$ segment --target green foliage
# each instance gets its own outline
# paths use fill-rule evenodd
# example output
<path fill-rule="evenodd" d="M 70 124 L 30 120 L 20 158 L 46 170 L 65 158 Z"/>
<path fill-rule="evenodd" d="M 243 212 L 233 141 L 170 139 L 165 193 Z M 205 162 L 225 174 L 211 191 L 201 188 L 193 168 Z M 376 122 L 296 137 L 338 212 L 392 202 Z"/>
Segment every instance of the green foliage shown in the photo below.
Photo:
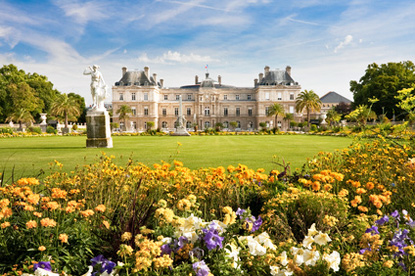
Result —
<path fill-rule="evenodd" d="M 57 132 L 57 128 L 56 130 L 55 128 L 51 126 L 47 126 L 46 131 L 46 133 L 53 134 L 57 134 L 58 130 Z"/>
<path fill-rule="evenodd" d="M 369 105 L 369 99 L 375 97 L 379 99 L 379 101 L 373 105 L 373 110 L 378 114 L 382 114 L 384 112 L 390 119 L 395 113 L 398 118 L 403 118 L 405 113 L 401 107 L 397 107 L 399 100 L 395 97 L 398 96 L 398 91 L 410 87 L 415 81 L 415 65 L 410 61 L 398 62 L 400 63 L 391 62 L 379 65 L 375 63 L 368 65 L 364 75 L 360 78 L 359 82 L 355 81 L 350 81 L 350 90 L 354 95 L 354 106 Z"/>
<path fill-rule="evenodd" d="M 78 125 L 74 124 L 72 127 L 72 130 L 76 131 L 78 129 Z"/>
<path fill-rule="evenodd" d="M 307 115 L 307 122 L 310 122 L 310 112 L 313 111 L 320 111 L 321 109 L 321 101 L 318 95 L 312 90 L 308 91 L 309 90 L 303 90 L 298 96 L 296 100 L 296 105 L 295 107 L 297 112 L 301 113 L 304 109 L 306 109 Z"/>
<path fill-rule="evenodd" d="M 41 128 L 39 127 L 30 126 L 27 130 L 29 132 L 40 134 L 42 134 Z"/>
<path fill-rule="evenodd" d="M 374 120 L 377 118 L 376 114 L 371 108 L 366 105 L 360 105 L 358 107 L 345 117 L 347 119 L 352 121 L 356 121 L 360 127 L 365 127 L 368 120 Z"/>
<path fill-rule="evenodd" d="M 78 99 L 73 95 L 75 94 L 70 95 L 66 94 L 60 94 L 55 100 L 52 105 L 51 110 L 52 115 L 54 115 L 64 119 L 65 121 L 65 128 L 68 128 L 68 120 L 70 116 L 79 116 L 81 113 L 79 103 L 79 99 Z"/>
<path fill-rule="evenodd" d="M 13 134 L 13 129 L 9 127 L 2 127 L 4 128 L 0 128 L 0 133 L 5 134 L 3 133 Z"/>
<path fill-rule="evenodd" d="M 119 123 L 112 122 L 111 124 L 110 122 L 110 125 L 111 129 L 118 128 L 119 128 Z"/>
<path fill-rule="evenodd" d="M 153 121 L 148 121 L 147 124 L 147 130 L 150 131 L 151 131 L 155 124 Z"/>
<path fill-rule="evenodd" d="M 314 124 L 312 124 L 310 129 L 312 132 L 316 132 L 318 129 L 316 125 Z"/>
<path fill-rule="evenodd" d="M 268 111 L 267 116 L 275 116 L 275 119 L 274 126 L 277 126 L 278 120 L 278 116 L 280 115 L 284 115 L 285 113 L 284 108 L 281 104 L 277 103 L 276 103 L 269 107 Z"/>
<path fill-rule="evenodd" d="M 129 114 L 132 114 L 132 110 L 130 106 L 126 105 L 121 105 L 116 112 L 119 116 L 119 120 L 124 122 L 124 129 L 126 126 L 126 121 L 129 117 Z"/>

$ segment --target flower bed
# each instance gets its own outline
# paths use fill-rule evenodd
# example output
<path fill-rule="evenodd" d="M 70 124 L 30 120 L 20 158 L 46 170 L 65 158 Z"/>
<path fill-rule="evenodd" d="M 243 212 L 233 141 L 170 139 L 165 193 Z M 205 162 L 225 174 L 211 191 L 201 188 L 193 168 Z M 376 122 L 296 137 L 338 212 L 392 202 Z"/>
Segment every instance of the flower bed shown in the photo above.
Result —
<path fill-rule="evenodd" d="M 412 218 L 415 214 L 413 199 L 414 148 L 410 142 L 400 145 L 390 142 L 382 137 L 368 142 L 357 142 L 348 149 L 332 153 L 322 153 L 311 159 L 302 171 L 297 171 L 291 175 L 286 172 L 254 170 L 242 165 L 194 170 L 187 169 L 181 162 L 155 164 L 152 168 L 130 161 L 124 166 L 115 166 L 112 156 L 103 155 L 96 163 L 76 169 L 71 175 L 61 171 L 62 164 L 55 162 L 55 172 L 41 181 L 34 178 L 23 178 L 11 184 L 0 186 L 0 273 L 6 275 L 244 275 L 407 275 L 413 273 L 415 250 L 413 243 L 415 223 Z"/>

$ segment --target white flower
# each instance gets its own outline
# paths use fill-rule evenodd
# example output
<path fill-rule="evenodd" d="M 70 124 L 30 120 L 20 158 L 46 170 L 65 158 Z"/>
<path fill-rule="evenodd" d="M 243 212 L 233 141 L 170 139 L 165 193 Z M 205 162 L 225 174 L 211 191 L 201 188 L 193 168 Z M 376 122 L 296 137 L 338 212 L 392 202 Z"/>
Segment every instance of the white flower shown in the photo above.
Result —
<path fill-rule="evenodd" d="M 311 246 L 314 241 L 314 238 L 311 236 L 305 236 L 304 240 L 303 241 L 303 247 L 306 248 L 311 249 Z"/>
<path fill-rule="evenodd" d="M 248 245 L 250 254 L 254 256 L 262 256 L 266 254 L 266 248 L 262 246 L 259 242 L 254 239 L 248 239 Z"/>
<path fill-rule="evenodd" d="M 239 260 L 240 262 L 239 253 L 240 249 L 234 244 L 227 244 L 225 247 L 226 256 L 229 258 L 233 259 L 232 267 L 235 268 L 240 269 L 240 265 L 238 265 Z"/>
<path fill-rule="evenodd" d="M 88 270 L 89 269 L 87 273 L 86 273 L 81 276 L 91 276 L 93 269 L 93 267 L 92 266 L 88 266 Z"/>
<path fill-rule="evenodd" d="M 283 251 L 280 256 L 281 257 L 280 261 L 281 265 L 286 266 L 288 263 L 287 255 L 286 251 Z"/>
<path fill-rule="evenodd" d="M 170 237 L 165 237 L 160 241 L 164 244 L 170 244 L 172 242 L 172 238 Z"/>
<path fill-rule="evenodd" d="M 332 241 L 330 237 L 325 233 L 319 232 L 318 235 L 315 236 L 314 239 L 315 242 L 320 245 L 326 245 L 327 243 Z"/>
<path fill-rule="evenodd" d="M 58 273 L 54 273 L 50 271 L 40 268 L 37 268 L 35 272 L 34 273 L 35 276 L 59 276 L 59 274 Z"/>
<path fill-rule="evenodd" d="M 295 263 L 299 266 L 300 265 L 304 262 L 304 256 L 303 258 L 304 253 L 304 249 L 302 248 L 292 247 L 291 250 L 290 250 L 294 257 L 293 259 Z"/>
<path fill-rule="evenodd" d="M 313 236 L 317 234 L 318 232 L 316 229 L 315 224 L 314 222 L 308 230 L 308 236 Z"/>
<path fill-rule="evenodd" d="M 310 266 L 314 266 L 319 259 L 320 257 L 320 253 L 318 251 L 306 250 L 305 249 L 303 256 L 305 265 Z"/>
<path fill-rule="evenodd" d="M 270 266 L 270 272 L 272 276 L 276 276 L 279 275 L 280 270 L 278 266 Z"/>
<path fill-rule="evenodd" d="M 334 251 L 329 255 L 325 253 L 323 256 L 323 260 L 324 260 L 328 263 L 329 267 L 329 268 L 333 269 L 333 271 L 337 272 L 339 269 L 339 265 L 341 261 L 341 259 L 340 254 L 336 251 Z"/>
<path fill-rule="evenodd" d="M 275 250 L 276 248 L 274 244 L 272 242 L 269 236 L 266 232 L 264 232 L 262 233 L 256 237 L 255 236 L 255 240 L 256 240 L 265 247 L 271 249 L 271 250 Z"/>
<path fill-rule="evenodd" d="M 221 221 L 217 220 L 213 220 L 210 224 L 209 222 L 209 229 L 212 228 L 213 228 L 218 231 L 219 235 L 220 234 L 224 233 L 227 227 L 228 226 Z"/>

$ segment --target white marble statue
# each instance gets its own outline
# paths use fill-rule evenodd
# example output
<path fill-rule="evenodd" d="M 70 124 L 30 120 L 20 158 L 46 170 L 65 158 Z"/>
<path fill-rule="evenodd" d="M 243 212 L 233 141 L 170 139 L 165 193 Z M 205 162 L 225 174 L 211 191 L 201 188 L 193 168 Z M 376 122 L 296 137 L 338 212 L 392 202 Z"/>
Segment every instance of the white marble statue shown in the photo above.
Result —
<path fill-rule="evenodd" d="M 90 66 L 84 70 L 83 74 L 86 75 L 91 75 L 91 82 L 90 86 L 93 103 L 92 108 L 94 109 L 101 110 L 105 110 L 104 103 L 105 98 L 106 100 L 107 94 L 107 86 L 100 71 L 98 70 L 100 66 L 96 65 L 91 66 L 93 67 Z"/>

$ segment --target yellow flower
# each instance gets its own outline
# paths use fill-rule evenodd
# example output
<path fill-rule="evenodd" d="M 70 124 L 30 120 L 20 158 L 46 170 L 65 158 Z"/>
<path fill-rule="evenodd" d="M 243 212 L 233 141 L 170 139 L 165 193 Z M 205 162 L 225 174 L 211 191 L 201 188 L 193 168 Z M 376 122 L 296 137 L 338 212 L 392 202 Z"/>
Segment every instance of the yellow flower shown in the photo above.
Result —
<path fill-rule="evenodd" d="M 4 229 L 10 226 L 10 222 L 6 221 L 8 222 L 4 222 L 1 224 L 1 228 Z"/>
<path fill-rule="evenodd" d="M 190 201 L 187 199 L 181 199 L 177 204 L 177 208 L 181 211 L 188 211 L 190 210 L 192 205 Z"/>
<path fill-rule="evenodd" d="M 103 212 L 101 213 L 105 212 L 106 208 L 106 206 L 102 204 L 98 205 L 95 209 L 96 212 Z"/>
<path fill-rule="evenodd" d="M 56 226 L 56 222 L 53 219 L 45 218 L 40 221 L 41 225 L 41 226 L 46 227 L 54 227 Z"/>
<path fill-rule="evenodd" d="M 86 209 L 88 210 L 78 212 L 84 217 L 88 217 L 94 215 L 94 211 L 90 209 Z"/>
<path fill-rule="evenodd" d="M 26 225 L 27 229 L 29 229 L 36 228 L 37 226 L 37 222 L 33 220 L 31 220 L 27 222 Z"/>
<path fill-rule="evenodd" d="M 39 246 L 38 250 L 42 252 L 46 250 L 46 247 L 42 245 L 43 246 Z"/>
<path fill-rule="evenodd" d="M 132 236 L 132 233 L 130 232 L 125 232 L 121 237 L 121 241 L 123 241 L 123 242 L 131 240 Z"/>
<path fill-rule="evenodd" d="M 119 251 L 117 251 L 117 255 L 120 255 L 118 256 L 125 258 L 123 257 L 131 256 L 133 253 L 133 248 L 130 246 L 125 244 L 121 244 L 120 247 Z"/>
<path fill-rule="evenodd" d="M 384 262 L 382 266 L 387 268 L 391 268 L 393 265 L 393 261 L 392 260 L 388 260 Z"/>
<path fill-rule="evenodd" d="M 68 235 L 63 233 L 64 234 L 60 234 L 58 239 L 63 243 L 68 243 Z"/>
<path fill-rule="evenodd" d="M 110 227 L 110 225 L 108 221 L 104 220 L 103 223 L 103 224 L 108 230 Z"/>

